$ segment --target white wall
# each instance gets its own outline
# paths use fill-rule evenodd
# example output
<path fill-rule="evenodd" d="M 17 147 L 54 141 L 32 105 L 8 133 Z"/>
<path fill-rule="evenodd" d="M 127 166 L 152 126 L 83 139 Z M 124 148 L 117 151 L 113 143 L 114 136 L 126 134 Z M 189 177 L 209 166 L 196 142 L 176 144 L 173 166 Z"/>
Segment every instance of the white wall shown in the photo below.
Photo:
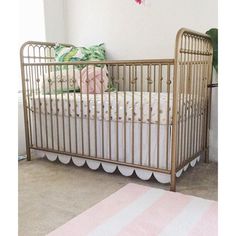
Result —
<path fill-rule="evenodd" d="M 182 27 L 192 28 L 198 31 L 204 32 L 210 28 L 217 26 L 217 0 L 180 0 L 176 1 L 172 0 L 147 0 L 145 5 L 137 5 L 134 0 L 77 0 L 66 0 L 66 20 L 67 36 L 66 40 L 76 45 L 81 45 L 94 44 L 100 42 L 105 42 L 108 54 L 108 58 L 113 59 L 129 59 L 174 57 L 174 48 L 175 36 L 178 29 Z"/>
<path fill-rule="evenodd" d="M 32 40 L 39 41 L 45 41 L 45 30 L 44 13 L 44 9 L 43 0 L 33 0 L 35 1 L 29 0 L 21 0 L 20 3 L 20 15 L 19 13 L 20 19 L 20 27 L 19 31 L 20 35 L 20 40 L 19 44 L 21 44 L 26 41 Z"/>
<path fill-rule="evenodd" d="M 64 18 L 65 13 L 64 0 L 43 0 L 44 2 L 44 10 L 45 24 L 45 28 L 46 40 L 50 42 L 65 42 L 65 16 Z"/>
<path fill-rule="evenodd" d="M 174 58 L 174 48 L 176 32 L 182 27 L 193 29 L 201 32 L 205 32 L 210 28 L 217 27 L 218 23 L 217 0 L 180 0 L 176 1 L 172 0 L 146 0 L 145 6 L 136 4 L 134 0 L 73 0 L 67 0 L 65 6 L 66 41 L 75 45 L 89 45 L 104 42 L 106 46 L 108 59 L 127 59 L 162 58 Z M 217 151 L 218 151 L 217 104 L 218 93 L 216 89 L 213 90 L 212 113 L 212 119 L 210 135 L 210 159 L 214 161 L 218 159 Z"/>
<path fill-rule="evenodd" d="M 21 45 L 25 42 L 30 40 L 41 41 L 46 41 L 45 25 L 44 14 L 44 9 L 43 0 L 21 0 L 19 6 L 20 4 L 19 19 L 19 36 L 18 45 L 19 51 Z M 19 93 L 18 100 L 18 155 L 22 155 L 26 153 L 25 146 L 25 134 L 24 129 L 23 110 L 22 97 Z M 16 69 L 19 76 L 16 79 L 18 83 L 18 90 L 21 90 L 21 81 L 20 68 L 19 65 Z"/>

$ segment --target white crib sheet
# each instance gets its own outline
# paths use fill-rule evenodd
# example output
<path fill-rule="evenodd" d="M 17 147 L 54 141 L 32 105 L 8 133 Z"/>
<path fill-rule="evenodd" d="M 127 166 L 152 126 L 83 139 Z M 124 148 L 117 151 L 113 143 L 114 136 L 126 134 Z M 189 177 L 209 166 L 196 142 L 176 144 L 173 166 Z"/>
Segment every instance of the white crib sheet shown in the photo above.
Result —
<path fill-rule="evenodd" d="M 72 94 L 74 93 L 53 95 L 44 95 L 31 96 L 31 110 L 33 111 L 51 114 L 49 113 L 55 114 L 67 116 L 69 115 L 82 117 L 81 106 L 81 102 L 82 100 L 83 118 L 87 118 L 89 113 L 90 119 L 95 119 L 95 104 L 96 106 L 96 118 L 102 121 L 102 114 L 105 120 L 109 120 L 109 100 L 111 110 L 110 119 L 114 121 L 118 120 L 120 121 L 124 121 L 125 108 L 126 110 L 126 121 L 131 123 L 133 111 L 134 111 L 133 121 L 138 122 L 142 121 L 148 124 L 151 117 L 151 123 L 158 123 L 158 112 L 159 110 L 160 124 L 167 124 L 167 110 L 169 110 L 169 125 L 172 121 L 172 93 L 169 94 L 165 93 L 155 93 L 143 92 L 141 97 L 141 92 L 129 92 L 106 92 L 102 95 L 100 94 L 79 94 L 81 93 Z M 102 100 L 104 105 L 104 113 L 102 113 Z M 158 101 L 160 101 L 160 107 L 158 107 Z M 141 112 L 141 103 L 142 105 L 143 112 Z"/>

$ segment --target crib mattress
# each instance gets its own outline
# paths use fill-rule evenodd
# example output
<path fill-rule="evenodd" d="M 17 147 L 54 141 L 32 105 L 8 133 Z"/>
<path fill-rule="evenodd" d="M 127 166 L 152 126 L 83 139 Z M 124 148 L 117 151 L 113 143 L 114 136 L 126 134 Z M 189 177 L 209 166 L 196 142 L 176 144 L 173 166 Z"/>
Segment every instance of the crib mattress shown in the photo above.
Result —
<path fill-rule="evenodd" d="M 86 118 L 102 120 L 101 119 L 114 121 L 139 122 L 148 123 L 171 124 L 172 120 L 172 100 L 173 96 L 172 93 L 167 94 L 163 92 L 159 94 L 154 92 L 143 92 L 142 94 L 139 92 L 132 92 L 129 91 L 125 92 L 106 92 L 102 94 L 88 94 L 73 93 L 53 95 L 44 95 L 31 96 L 31 110 L 43 114 L 50 114 L 64 116 L 70 116 L 74 117 L 75 115 L 81 118 Z M 109 110 L 109 103 L 110 105 L 110 113 Z"/>

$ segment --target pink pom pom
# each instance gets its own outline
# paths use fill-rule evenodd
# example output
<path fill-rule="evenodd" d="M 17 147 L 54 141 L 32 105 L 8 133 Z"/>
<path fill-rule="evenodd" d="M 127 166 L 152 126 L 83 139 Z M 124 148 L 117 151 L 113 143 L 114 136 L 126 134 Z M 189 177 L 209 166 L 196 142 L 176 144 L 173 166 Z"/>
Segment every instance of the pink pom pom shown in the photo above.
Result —
<path fill-rule="evenodd" d="M 143 3 L 142 2 L 142 0 L 134 0 L 139 4 Z"/>

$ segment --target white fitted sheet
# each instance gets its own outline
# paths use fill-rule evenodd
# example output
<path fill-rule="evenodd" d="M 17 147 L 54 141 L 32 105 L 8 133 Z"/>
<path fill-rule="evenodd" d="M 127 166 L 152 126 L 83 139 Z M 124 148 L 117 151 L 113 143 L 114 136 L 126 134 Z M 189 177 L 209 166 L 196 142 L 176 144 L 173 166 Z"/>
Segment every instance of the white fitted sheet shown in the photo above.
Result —
<path fill-rule="evenodd" d="M 126 110 L 126 122 L 136 122 L 140 122 L 141 120 L 145 123 L 158 123 L 158 119 L 160 115 L 160 124 L 172 123 L 172 94 L 162 93 L 158 94 L 153 92 L 143 92 L 141 97 L 141 92 L 132 92 L 128 91 L 126 92 L 105 92 L 103 95 L 99 94 L 92 94 L 68 93 L 53 95 L 44 95 L 31 96 L 31 110 L 42 113 L 55 114 L 68 116 L 70 112 L 70 116 L 79 116 L 80 118 L 87 118 L 89 113 L 90 119 L 95 119 L 95 104 L 96 106 L 96 117 L 98 120 L 102 120 L 102 115 L 107 122 L 110 118 L 112 121 L 125 121 L 124 115 Z M 104 111 L 102 114 L 102 100 L 104 105 Z M 83 117 L 82 117 L 81 106 L 81 100 L 82 102 Z M 110 117 L 109 116 L 109 104 L 111 109 Z M 142 105 L 143 112 L 141 112 L 141 103 Z M 161 107 L 157 107 L 159 103 Z M 127 108 L 124 108 L 125 103 Z M 134 117 L 131 116 L 134 112 Z M 169 115 L 167 112 L 169 109 Z"/>

